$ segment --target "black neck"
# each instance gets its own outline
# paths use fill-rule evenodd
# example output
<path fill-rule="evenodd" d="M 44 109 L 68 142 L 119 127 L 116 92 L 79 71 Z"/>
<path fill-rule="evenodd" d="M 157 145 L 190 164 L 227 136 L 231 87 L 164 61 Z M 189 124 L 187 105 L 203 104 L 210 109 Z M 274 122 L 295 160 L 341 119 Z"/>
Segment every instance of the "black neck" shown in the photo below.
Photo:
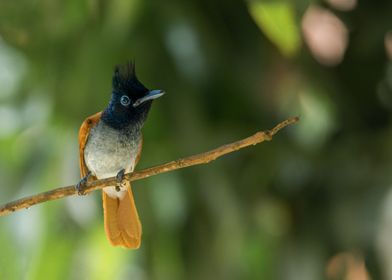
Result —
<path fill-rule="evenodd" d="M 131 128 L 136 129 L 141 129 L 146 119 L 152 103 L 152 101 L 148 101 L 142 104 L 135 108 L 126 108 L 119 104 L 111 101 L 108 106 L 104 111 L 101 118 L 104 123 L 115 129 L 119 129 L 119 130 Z"/>

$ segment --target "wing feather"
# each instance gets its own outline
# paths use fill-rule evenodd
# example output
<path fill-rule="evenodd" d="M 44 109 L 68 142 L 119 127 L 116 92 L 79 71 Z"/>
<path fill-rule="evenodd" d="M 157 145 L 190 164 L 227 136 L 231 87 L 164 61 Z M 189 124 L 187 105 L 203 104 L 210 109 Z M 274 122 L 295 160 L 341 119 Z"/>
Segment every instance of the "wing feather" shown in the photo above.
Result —
<path fill-rule="evenodd" d="M 92 128 L 97 125 L 101 117 L 102 112 L 99 112 L 85 119 L 81 126 L 79 130 L 79 134 L 78 138 L 79 144 L 79 163 L 81 176 L 82 178 L 86 176 L 89 171 L 85 162 L 84 157 L 84 150 L 87 143 L 88 138 L 91 128 Z"/>

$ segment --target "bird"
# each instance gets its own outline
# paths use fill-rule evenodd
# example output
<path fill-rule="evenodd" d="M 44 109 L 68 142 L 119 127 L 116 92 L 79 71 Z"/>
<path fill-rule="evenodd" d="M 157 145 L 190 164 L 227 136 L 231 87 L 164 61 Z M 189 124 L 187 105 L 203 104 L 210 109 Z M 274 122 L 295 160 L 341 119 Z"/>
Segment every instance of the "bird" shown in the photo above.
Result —
<path fill-rule="evenodd" d="M 139 160 L 141 155 L 143 139 L 141 130 L 150 110 L 153 100 L 162 96 L 165 92 L 161 90 L 148 90 L 136 77 L 134 62 L 128 62 L 124 64 L 115 66 L 112 81 L 112 89 L 110 101 L 105 109 L 85 119 L 80 127 L 78 136 L 80 172 L 82 178 L 76 186 L 77 191 L 82 196 L 85 185 L 92 180 L 116 176 L 117 185 L 104 187 L 102 193 L 105 233 L 111 245 L 134 249 L 140 248 L 142 229 L 129 180 L 124 179 L 125 173 L 132 172 Z"/>

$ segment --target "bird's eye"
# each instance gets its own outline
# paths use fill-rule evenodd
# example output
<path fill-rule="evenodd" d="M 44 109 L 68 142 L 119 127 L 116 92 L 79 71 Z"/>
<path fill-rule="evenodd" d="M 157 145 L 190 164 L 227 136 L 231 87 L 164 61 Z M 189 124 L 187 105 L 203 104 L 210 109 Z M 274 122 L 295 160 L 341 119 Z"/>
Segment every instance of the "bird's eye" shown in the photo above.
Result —
<path fill-rule="evenodd" d="M 130 103 L 130 98 L 128 96 L 124 95 L 122 97 L 121 95 L 120 103 L 124 106 L 128 106 Z"/>

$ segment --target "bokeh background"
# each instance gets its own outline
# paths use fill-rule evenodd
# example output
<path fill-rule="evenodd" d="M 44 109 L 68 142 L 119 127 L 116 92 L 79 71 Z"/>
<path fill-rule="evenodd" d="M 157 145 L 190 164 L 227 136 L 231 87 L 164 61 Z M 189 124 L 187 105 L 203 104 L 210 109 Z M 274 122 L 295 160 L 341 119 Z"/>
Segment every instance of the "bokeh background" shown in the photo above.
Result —
<path fill-rule="evenodd" d="M 300 115 L 300 123 L 281 132 L 270 142 L 240 151 L 209 164 L 157 176 L 133 183 L 134 191 L 144 231 L 142 247 L 135 251 L 111 247 L 104 236 L 100 193 L 49 202 L 0 218 L 0 279 L 282 279 L 287 280 L 342 279 L 392 279 L 392 2 L 388 0 L 371 1 L 343 0 L 310 1 L 298 0 L 217 0 L 127 1 L 79 0 L 57 1 L 0 1 L 0 204 L 25 196 L 79 181 L 77 132 L 84 118 L 104 108 L 110 98 L 112 72 L 115 64 L 135 59 L 138 76 L 147 87 L 164 89 L 168 94 L 155 102 L 144 129 L 144 149 L 139 169 L 203 151 L 247 136 L 261 129 L 268 129 L 289 116 Z"/>

